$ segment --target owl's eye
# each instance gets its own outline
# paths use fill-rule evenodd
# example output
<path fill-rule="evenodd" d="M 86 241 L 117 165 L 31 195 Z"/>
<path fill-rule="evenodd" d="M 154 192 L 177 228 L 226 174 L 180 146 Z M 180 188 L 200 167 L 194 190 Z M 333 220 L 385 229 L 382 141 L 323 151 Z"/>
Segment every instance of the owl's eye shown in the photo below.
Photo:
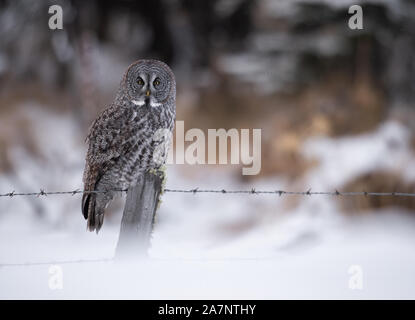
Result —
<path fill-rule="evenodd" d="M 154 87 L 158 87 L 156 86 L 160 85 L 160 79 L 158 78 L 156 78 L 153 82 Z"/>
<path fill-rule="evenodd" d="M 145 85 L 144 84 L 144 81 L 140 76 L 137 80 L 137 84 L 141 86 Z"/>

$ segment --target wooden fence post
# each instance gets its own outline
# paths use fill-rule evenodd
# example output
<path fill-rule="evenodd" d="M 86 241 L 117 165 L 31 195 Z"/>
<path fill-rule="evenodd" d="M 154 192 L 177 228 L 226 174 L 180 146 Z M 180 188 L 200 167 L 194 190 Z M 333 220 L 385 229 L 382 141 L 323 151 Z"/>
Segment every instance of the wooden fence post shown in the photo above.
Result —
<path fill-rule="evenodd" d="M 156 212 L 162 187 L 164 175 L 162 178 L 158 173 L 148 172 L 139 178 L 136 186 L 128 190 L 126 202 L 121 223 L 119 238 L 116 251 L 116 258 L 141 257 L 146 257 L 150 245 L 150 241 Z"/>

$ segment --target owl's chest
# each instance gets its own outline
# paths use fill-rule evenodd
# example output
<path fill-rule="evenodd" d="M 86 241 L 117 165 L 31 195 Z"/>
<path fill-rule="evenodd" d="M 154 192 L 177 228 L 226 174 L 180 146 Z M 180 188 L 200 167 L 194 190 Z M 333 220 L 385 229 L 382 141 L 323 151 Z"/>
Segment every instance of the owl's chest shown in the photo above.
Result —
<path fill-rule="evenodd" d="M 132 112 L 130 116 L 130 125 L 137 130 L 134 130 L 139 134 L 144 130 L 148 132 L 154 133 L 161 129 L 167 129 L 171 131 L 174 118 L 167 113 L 160 110 L 151 110 L 151 107 L 143 107 L 139 109 L 132 109 Z"/>

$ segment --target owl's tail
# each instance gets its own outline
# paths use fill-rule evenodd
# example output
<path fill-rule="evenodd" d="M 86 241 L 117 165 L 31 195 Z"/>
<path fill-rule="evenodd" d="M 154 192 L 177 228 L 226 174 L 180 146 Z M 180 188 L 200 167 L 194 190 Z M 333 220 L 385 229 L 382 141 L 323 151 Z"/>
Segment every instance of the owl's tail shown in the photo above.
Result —
<path fill-rule="evenodd" d="M 105 207 L 108 202 L 107 200 L 104 204 L 101 198 L 97 199 L 98 194 L 94 193 L 84 193 L 82 199 L 82 212 L 84 217 L 87 221 L 87 229 L 92 232 L 95 231 L 98 233 L 102 226 L 104 219 L 104 215 Z"/>

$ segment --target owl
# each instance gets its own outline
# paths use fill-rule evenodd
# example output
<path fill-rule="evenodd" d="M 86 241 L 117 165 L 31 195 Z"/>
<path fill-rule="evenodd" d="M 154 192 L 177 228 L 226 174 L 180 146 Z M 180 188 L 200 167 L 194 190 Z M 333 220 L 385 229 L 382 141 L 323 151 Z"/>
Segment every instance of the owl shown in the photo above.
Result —
<path fill-rule="evenodd" d="M 116 190 L 123 190 L 135 185 L 142 174 L 151 169 L 157 169 L 164 164 L 167 152 L 160 157 L 160 145 L 168 143 L 167 135 L 159 132 L 172 133 L 174 127 L 176 110 L 176 84 L 174 74 L 166 64 L 157 60 L 138 60 L 129 66 L 122 79 L 114 101 L 109 107 L 105 109 L 92 124 L 86 139 L 88 148 L 83 178 L 84 186 L 84 191 L 82 199 L 82 213 L 87 222 L 88 231 L 99 231 L 103 223 L 105 210 L 109 203 L 114 197 Z"/>

